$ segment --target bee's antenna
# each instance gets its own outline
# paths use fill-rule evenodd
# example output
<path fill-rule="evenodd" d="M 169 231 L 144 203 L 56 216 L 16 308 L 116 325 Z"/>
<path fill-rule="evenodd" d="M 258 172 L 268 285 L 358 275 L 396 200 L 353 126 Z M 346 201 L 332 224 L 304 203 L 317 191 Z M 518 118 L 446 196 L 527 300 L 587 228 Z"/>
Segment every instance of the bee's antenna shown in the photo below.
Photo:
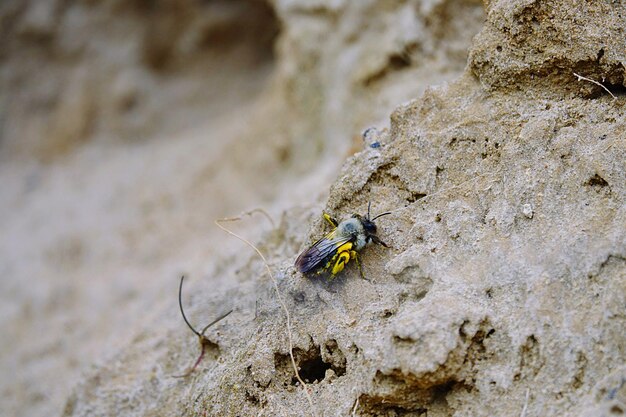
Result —
<path fill-rule="evenodd" d="M 202 337 L 202 334 L 200 333 L 191 325 L 186 316 L 182 305 L 182 289 L 185 276 L 183 275 L 181 278 L 179 288 L 179 307 L 183 318 L 188 327 L 192 330 L 191 331 L 199 337 Z M 203 332 L 204 334 L 204 329 Z"/>
<path fill-rule="evenodd" d="M 370 220 L 370 215 L 371 201 L 368 202 L 368 207 L 367 220 Z"/>
<path fill-rule="evenodd" d="M 386 215 L 392 214 L 392 212 L 387 212 L 380 214 L 376 216 L 372 219 L 371 220 L 372 222 L 378 218 Z"/>

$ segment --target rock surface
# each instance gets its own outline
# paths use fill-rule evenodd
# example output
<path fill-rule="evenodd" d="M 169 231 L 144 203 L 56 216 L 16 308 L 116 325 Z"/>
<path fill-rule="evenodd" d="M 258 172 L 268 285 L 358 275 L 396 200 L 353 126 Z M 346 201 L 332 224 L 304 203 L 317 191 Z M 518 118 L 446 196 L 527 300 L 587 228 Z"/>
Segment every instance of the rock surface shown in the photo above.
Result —
<path fill-rule="evenodd" d="M 469 416 L 517 415 L 610 416 L 626 413 L 626 151 L 624 90 L 626 6 L 618 2 L 549 5 L 539 1 L 488 1 L 484 6 L 473 1 L 361 2 L 291 0 L 264 4 L 281 24 L 268 81 L 258 72 L 255 103 L 223 120 L 208 142 L 194 130 L 175 141 L 159 140 L 137 149 L 120 140 L 106 150 L 104 168 L 92 167 L 110 133 L 87 136 L 82 122 L 67 129 L 88 142 L 64 150 L 61 162 L 30 169 L 10 164 L 1 174 L 13 181 L 3 219 L 13 239 L 2 243 L 9 260 L 2 275 L 32 276 L 41 287 L 29 294 L 13 280 L 3 283 L 3 294 L 14 299 L 3 324 L 14 340 L 3 348 L 2 370 L 19 374 L 21 387 L 13 391 L 7 378 L 3 384 L 3 399 L 12 415 L 59 412 L 71 381 L 59 386 L 49 400 L 21 407 L 13 397 L 30 398 L 49 387 L 55 372 L 74 379 L 86 363 L 97 362 L 67 396 L 63 415 L 256 415 Z M 338 219 L 356 213 L 392 211 L 377 221 L 380 236 L 390 247 L 371 246 L 362 251 L 366 281 L 352 263 L 333 281 L 305 278 L 292 267 L 297 254 L 327 231 L 314 200 L 326 199 L 325 210 Z M 205 278 L 189 284 L 183 299 L 191 322 L 199 328 L 230 308 L 235 312 L 206 332 L 212 343 L 198 369 L 188 377 L 174 379 L 197 357 L 197 339 L 184 326 L 175 307 L 176 271 L 183 269 Z M 260 259 L 244 244 L 221 232 L 203 236 L 214 218 L 262 201 L 278 221 L 275 226 L 256 216 L 228 226 L 256 242 L 278 281 L 279 299 Z M 46 203 L 54 213 L 73 212 L 82 206 L 48 198 L 47 188 L 77 198 L 90 196 L 85 188 L 101 183 L 100 192 L 114 197 L 97 197 L 78 226 L 73 218 L 44 223 Z M 72 109 L 104 106 L 68 88 L 62 91 L 73 98 L 59 101 L 57 114 L 75 114 Z M 33 6 L 21 12 L 27 28 L 14 33 L 49 32 L 43 12 Z M 94 213 L 106 219 L 105 229 L 128 234 L 122 241 L 97 239 L 89 219 Z M 101 178 L 150 154 L 142 169 L 130 171 L 130 186 L 119 176 L 105 182 Z M 308 392 L 296 380 L 288 352 L 291 333 L 294 357 Z M 53 177 L 39 180 L 25 199 L 28 173 Z M 14 156 L 24 152 L 12 136 L 3 142 Z M 616 95 L 615 99 L 594 83 L 578 80 L 573 73 L 601 82 Z M 9 209 L 20 209 L 26 218 L 11 226 Z M 47 325 L 57 332 L 65 326 L 71 330 L 65 338 L 43 332 Z M 369 124 L 379 124 L 357 141 L 350 138 Z M 90 356 L 86 362 L 63 364 L 76 353 Z M 40 239 L 19 237 L 43 224 Z M 11 260 L 27 254 L 33 261 L 29 268 Z M 36 140 L 28 152 L 49 157 Z M 251 117 L 247 128 L 236 127 L 243 117 Z M 335 175 L 328 197 L 322 191 Z M 89 172 L 81 181 L 67 177 Z M 114 309 L 108 321 L 97 317 Z M 290 313 L 288 327 L 281 299 Z M 228 190 L 237 185 L 242 191 L 234 195 Z M 15 360 L 11 349 L 25 352 Z M 78 279 L 92 280 L 77 287 Z"/>

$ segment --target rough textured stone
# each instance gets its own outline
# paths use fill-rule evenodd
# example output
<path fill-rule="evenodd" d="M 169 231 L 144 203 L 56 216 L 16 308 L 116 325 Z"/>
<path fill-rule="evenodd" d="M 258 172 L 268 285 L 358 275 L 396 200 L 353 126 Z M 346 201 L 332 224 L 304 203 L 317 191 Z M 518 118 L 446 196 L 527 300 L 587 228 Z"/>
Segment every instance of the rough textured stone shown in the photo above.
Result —
<path fill-rule="evenodd" d="M 487 20 L 470 47 L 470 36 L 480 30 L 482 8 L 472 1 L 359 2 L 291 0 L 271 4 L 281 25 L 274 77 L 261 99 L 273 100 L 270 110 L 260 111 L 247 134 L 230 133 L 231 142 L 220 146 L 207 166 L 190 159 L 188 170 L 167 181 L 179 163 L 126 190 L 123 197 L 142 189 L 142 216 L 131 216 L 127 250 L 136 242 L 145 264 L 128 263 L 140 273 L 153 263 L 150 285 L 127 289 L 147 288 L 135 303 L 122 304 L 109 331 L 122 331 L 124 336 L 106 338 L 105 358 L 85 374 L 65 403 L 64 416 L 111 415 L 356 415 L 369 416 L 618 415 L 626 410 L 624 362 L 626 357 L 626 156 L 623 49 L 624 6 L 618 2 L 558 3 L 527 1 L 487 1 Z M 317 198 L 337 163 L 358 146 L 349 139 L 366 123 L 374 124 L 387 114 L 390 122 L 368 131 L 357 152 L 347 158 L 331 187 L 324 209 L 338 219 L 357 213 L 392 211 L 377 221 L 380 236 L 391 247 L 370 246 L 363 251 L 364 281 L 353 263 L 334 281 L 304 278 L 293 269 L 295 256 L 327 231 L 320 208 L 301 204 Z M 263 198 L 280 217 L 276 225 L 249 218 L 237 230 L 254 241 L 267 258 L 277 280 L 280 299 L 255 253 L 227 235 L 211 234 L 219 247 L 208 254 L 192 248 L 209 243 L 198 233 L 207 222 L 189 216 L 184 238 L 193 242 L 169 257 L 166 249 L 155 249 L 174 234 L 158 228 L 179 224 L 160 211 L 164 205 L 180 216 L 195 208 L 208 217 Z M 197 342 L 177 314 L 173 278 L 157 278 L 173 271 L 183 257 L 206 276 L 205 285 L 196 282 L 183 297 L 191 321 L 198 327 L 232 307 L 232 315 L 206 332 L 212 343 L 200 367 L 187 378 L 176 378 L 197 356 Z M 110 246 L 85 244 L 86 231 L 79 228 L 49 255 L 70 269 L 92 272 L 107 259 L 125 259 Z M 313 406 L 293 374 L 283 300 L 289 312 L 294 356 Z M 134 83 L 120 80 L 110 101 L 123 103 Z M 576 80 L 572 72 L 601 81 L 618 96 L 614 99 L 593 83 Z M 37 361 L 19 358 L 32 375 L 48 376 Z M 183 157 L 199 153 L 197 141 L 175 147 Z M 243 190 L 237 199 L 206 178 Z M 219 196 L 213 204 L 199 202 L 196 193 Z M 172 144 L 153 145 L 159 155 L 170 155 Z M 46 27 L 37 10 L 30 27 Z M 282 168 L 260 178 L 258 168 Z M 193 197 L 182 208 L 173 196 Z M 163 184 L 172 184 L 169 196 L 157 192 Z M 82 349 L 89 345 L 77 336 L 69 336 Z M 111 157 L 108 163 L 117 168 L 126 161 Z M 120 324 L 137 315 L 125 333 Z M 12 227 L 10 236 L 34 226 Z M 59 339 L 43 337 L 47 347 Z"/>
<path fill-rule="evenodd" d="M 607 85 L 620 89 L 626 86 L 626 41 L 624 21 L 626 9 L 623 3 L 615 1 L 597 2 L 581 2 L 573 1 L 547 2 L 536 0 L 513 1 L 495 0 L 487 2 L 487 22 L 475 40 L 470 54 L 469 65 L 473 73 L 478 76 L 484 88 L 506 90 L 536 90 L 551 94 L 552 99 L 562 95 L 583 95 L 593 97 L 603 93 L 600 87 L 585 83 L 577 83 L 574 73 L 600 81 Z"/>

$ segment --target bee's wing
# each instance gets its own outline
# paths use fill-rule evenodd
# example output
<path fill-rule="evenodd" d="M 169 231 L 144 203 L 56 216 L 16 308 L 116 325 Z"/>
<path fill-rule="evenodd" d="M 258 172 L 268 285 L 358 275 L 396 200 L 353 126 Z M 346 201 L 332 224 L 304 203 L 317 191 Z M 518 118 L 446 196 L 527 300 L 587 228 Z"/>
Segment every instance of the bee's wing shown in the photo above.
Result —
<path fill-rule="evenodd" d="M 296 260 L 295 265 L 301 273 L 305 273 L 311 271 L 324 261 L 328 256 L 334 254 L 339 247 L 350 240 L 350 236 L 344 237 L 340 237 L 336 235 L 336 229 L 319 240 L 309 248 L 300 254 Z"/>

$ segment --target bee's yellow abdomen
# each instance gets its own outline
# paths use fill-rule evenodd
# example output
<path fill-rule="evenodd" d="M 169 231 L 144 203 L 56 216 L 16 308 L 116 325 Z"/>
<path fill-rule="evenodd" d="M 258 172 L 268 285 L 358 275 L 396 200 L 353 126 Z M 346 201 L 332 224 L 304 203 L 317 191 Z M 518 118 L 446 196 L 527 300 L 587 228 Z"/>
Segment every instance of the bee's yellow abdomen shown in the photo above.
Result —
<path fill-rule="evenodd" d="M 353 245 L 351 242 L 347 242 L 337 248 L 337 253 L 341 254 L 343 252 L 348 252 L 352 249 Z"/>
<path fill-rule="evenodd" d="M 331 273 L 334 276 L 341 272 L 344 268 L 345 264 L 347 264 L 351 258 L 352 246 L 354 245 L 350 242 L 346 242 L 337 249 L 337 253 L 333 259 L 334 264 L 333 265 Z"/>
<path fill-rule="evenodd" d="M 341 272 L 344 268 L 345 264 L 349 261 L 350 257 L 349 252 L 343 252 L 338 255 L 338 258 L 331 272 L 333 276 L 336 275 Z"/>

